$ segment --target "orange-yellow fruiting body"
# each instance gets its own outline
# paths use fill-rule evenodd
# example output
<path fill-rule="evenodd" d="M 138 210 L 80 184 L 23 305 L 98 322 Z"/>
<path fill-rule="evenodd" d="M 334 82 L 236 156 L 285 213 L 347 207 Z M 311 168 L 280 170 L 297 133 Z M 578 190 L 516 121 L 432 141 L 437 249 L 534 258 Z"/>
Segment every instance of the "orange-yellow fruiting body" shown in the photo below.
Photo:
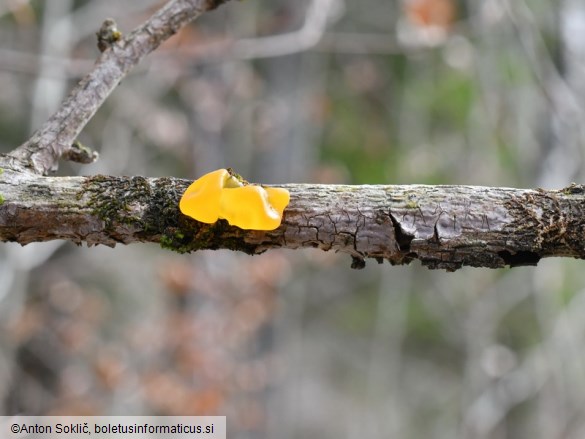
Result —
<path fill-rule="evenodd" d="M 228 170 L 221 169 L 209 173 L 201 177 L 189 186 L 181 198 L 179 206 L 182 213 L 201 222 L 213 223 L 220 219 L 226 219 L 229 224 L 243 229 L 258 230 L 274 230 L 280 225 L 283 213 L 290 200 L 290 194 L 286 189 L 265 187 L 257 185 L 245 184 Z"/>
<path fill-rule="evenodd" d="M 273 208 L 282 216 L 284 210 L 290 201 L 290 195 L 289 191 L 283 188 L 265 187 L 264 189 L 268 195 L 268 201 Z"/>
<path fill-rule="evenodd" d="M 219 218 L 219 209 L 221 194 L 229 174 L 226 169 L 220 169 L 204 175 L 191 184 L 184 193 L 180 201 L 179 205 L 181 212 L 201 222 L 208 223 L 215 223 Z"/>
<path fill-rule="evenodd" d="M 226 189 L 222 194 L 220 208 L 220 217 L 226 219 L 230 225 L 235 225 L 243 229 L 262 230 L 272 230 L 277 228 L 280 224 L 281 220 L 281 216 L 270 204 L 268 200 L 268 194 L 262 187 L 253 185 L 249 185 L 233 189 Z"/>

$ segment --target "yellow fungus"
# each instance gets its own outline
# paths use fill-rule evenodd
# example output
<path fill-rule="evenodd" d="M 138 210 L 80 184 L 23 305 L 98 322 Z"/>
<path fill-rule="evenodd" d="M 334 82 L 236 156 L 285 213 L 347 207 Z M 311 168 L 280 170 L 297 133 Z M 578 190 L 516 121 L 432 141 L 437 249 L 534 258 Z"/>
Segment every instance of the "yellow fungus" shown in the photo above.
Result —
<path fill-rule="evenodd" d="M 268 196 L 268 201 L 273 208 L 282 216 L 284 210 L 290 201 L 290 196 L 289 191 L 283 188 L 264 187 L 263 189 L 267 192 Z"/>
<path fill-rule="evenodd" d="M 207 223 L 213 223 L 220 219 L 225 219 L 230 224 L 243 229 L 260 230 L 274 230 L 281 224 L 283 212 L 290 200 L 289 192 L 282 188 L 272 188 L 249 184 L 225 168 L 209 173 L 201 177 L 188 187 L 181 199 L 179 207 L 182 213 L 199 221 Z"/>
<path fill-rule="evenodd" d="M 277 228 L 280 224 L 282 215 L 282 210 L 280 213 L 270 204 L 268 194 L 266 190 L 260 186 L 251 185 L 241 187 L 232 189 L 227 189 L 222 192 L 220 208 L 220 217 L 226 219 L 231 225 L 235 225 L 243 229 L 264 230 L 272 230 Z"/>
<path fill-rule="evenodd" d="M 221 192 L 225 186 L 230 174 L 226 169 L 220 169 L 204 175 L 191 184 L 187 189 L 180 200 L 179 207 L 181 212 L 201 222 L 208 223 L 215 223 L 219 218 L 219 211 Z"/>

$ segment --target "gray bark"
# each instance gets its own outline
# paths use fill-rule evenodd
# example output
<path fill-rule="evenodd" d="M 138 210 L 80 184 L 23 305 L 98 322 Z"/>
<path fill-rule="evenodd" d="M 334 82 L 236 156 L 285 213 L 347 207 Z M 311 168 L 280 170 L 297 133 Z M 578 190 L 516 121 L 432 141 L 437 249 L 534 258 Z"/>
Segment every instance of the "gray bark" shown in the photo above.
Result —
<path fill-rule="evenodd" d="M 181 214 L 177 203 L 190 181 L 171 178 L 116 177 L 98 175 L 91 177 L 44 177 L 6 169 L 0 178 L 0 191 L 5 201 L 0 207 L 0 240 L 26 243 L 62 239 L 90 245 L 102 244 L 110 246 L 140 242 L 152 242 L 180 252 L 222 248 L 257 254 L 273 248 L 315 248 L 342 252 L 352 256 L 352 268 L 363 268 L 366 259 L 387 260 L 392 264 L 406 264 L 417 258 L 425 266 L 453 271 L 465 265 L 494 268 L 523 265 L 536 265 L 541 258 L 552 256 L 585 258 L 585 187 L 576 184 L 558 191 L 464 186 L 320 185 L 296 184 L 282 185 L 291 192 L 291 202 L 285 211 L 282 225 L 274 231 L 246 231 L 228 225 L 223 219 L 212 225 L 203 224 Z"/>
<path fill-rule="evenodd" d="M 118 32 L 112 20 L 107 20 L 97 34 L 99 49 L 103 52 L 96 62 L 94 69 L 79 82 L 55 114 L 48 119 L 26 142 L 9 154 L 18 160 L 22 166 L 36 173 L 46 174 L 55 168 L 60 157 L 68 154 L 78 135 L 112 91 L 134 66 L 187 23 L 197 18 L 205 12 L 214 9 L 228 0 L 171 0 L 142 25 L 124 37 L 113 32 Z"/>

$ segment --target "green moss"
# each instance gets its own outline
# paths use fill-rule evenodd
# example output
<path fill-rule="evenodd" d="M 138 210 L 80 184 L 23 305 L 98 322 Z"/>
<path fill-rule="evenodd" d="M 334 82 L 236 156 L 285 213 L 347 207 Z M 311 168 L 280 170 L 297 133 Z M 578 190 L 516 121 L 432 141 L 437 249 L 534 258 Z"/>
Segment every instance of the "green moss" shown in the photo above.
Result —
<path fill-rule="evenodd" d="M 243 251 L 249 254 L 257 253 L 255 245 L 247 244 L 244 238 L 248 232 L 231 226 L 225 221 L 221 220 L 213 224 L 203 224 L 182 214 L 179 209 L 179 199 L 190 182 L 168 178 L 159 178 L 150 182 L 142 177 L 113 177 L 98 175 L 87 180 L 78 198 L 88 197 L 87 204 L 94 215 L 104 221 L 105 230 L 115 237 L 121 224 L 129 226 L 138 238 L 144 237 L 144 241 L 158 241 L 162 248 L 181 253 L 187 253 L 202 249 L 217 249 L 221 248 Z M 141 212 L 139 217 L 136 212 Z"/>
<path fill-rule="evenodd" d="M 92 209 L 92 214 L 104 221 L 106 230 L 110 230 L 114 224 L 118 223 L 127 224 L 133 224 L 140 227 L 142 224 L 142 219 L 132 215 L 131 205 L 135 203 L 139 204 L 148 203 L 148 197 L 150 193 L 150 186 L 144 177 L 121 178 L 96 175 L 87 179 L 82 191 L 78 195 L 79 200 L 85 195 L 89 194 L 88 206 Z"/>
<path fill-rule="evenodd" d="M 1 205 L 3 204 L 5 200 L 2 194 L 0 194 L 0 205 Z"/>
<path fill-rule="evenodd" d="M 168 236 L 164 235 L 160 237 L 160 244 L 161 248 L 175 250 L 174 242 L 172 238 Z"/>
<path fill-rule="evenodd" d="M 188 253 L 197 249 L 193 245 L 193 241 L 186 239 L 185 235 L 182 231 L 178 230 L 171 235 L 162 235 L 160 239 L 160 244 L 161 248 L 171 250 L 181 254 Z"/>
<path fill-rule="evenodd" d="M 256 246 L 247 244 L 244 239 L 246 231 L 230 226 L 226 221 L 221 220 L 213 224 L 204 224 L 178 213 L 177 226 L 167 224 L 164 228 L 159 241 L 162 248 L 174 251 L 182 254 L 204 249 L 216 250 L 217 249 L 228 249 L 242 251 L 248 254 L 257 254 Z M 171 216 L 170 222 L 175 222 Z"/>

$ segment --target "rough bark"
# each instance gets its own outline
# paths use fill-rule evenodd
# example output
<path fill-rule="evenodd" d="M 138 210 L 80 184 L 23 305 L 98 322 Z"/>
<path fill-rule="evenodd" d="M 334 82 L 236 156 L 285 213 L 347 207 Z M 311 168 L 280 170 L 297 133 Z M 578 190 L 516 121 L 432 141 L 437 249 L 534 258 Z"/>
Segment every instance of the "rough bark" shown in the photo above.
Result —
<path fill-rule="evenodd" d="M 425 266 L 453 271 L 465 265 L 494 268 L 523 265 L 536 265 L 541 258 L 551 256 L 585 258 L 585 186 L 574 185 L 558 191 L 464 186 L 317 185 L 297 184 L 284 185 L 291 193 L 291 203 L 286 209 L 282 225 L 274 231 L 246 231 L 230 226 L 223 220 L 211 225 L 199 223 L 181 214 L 178 209 L 179 198 L 190 182 L 173 178 L 115 177 L 101 175 L 90 177 L 44 177 L 5 170 L 0 179 L 0 192 L 5 200 L 0 207 L 0 240 L 26 243 L 57 239 L 113 246 L 118 243 L 152 242 L 180 252 L 223 248 L 257 254 L 273 248 L 316 248 L 342 252 L 352 256 L 352 268 L 363 268 L 366 259 L 387 260 L 392 264 L 406 264 L 418 258 Z"/>

